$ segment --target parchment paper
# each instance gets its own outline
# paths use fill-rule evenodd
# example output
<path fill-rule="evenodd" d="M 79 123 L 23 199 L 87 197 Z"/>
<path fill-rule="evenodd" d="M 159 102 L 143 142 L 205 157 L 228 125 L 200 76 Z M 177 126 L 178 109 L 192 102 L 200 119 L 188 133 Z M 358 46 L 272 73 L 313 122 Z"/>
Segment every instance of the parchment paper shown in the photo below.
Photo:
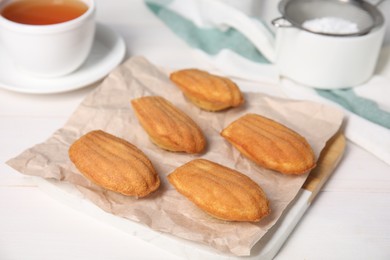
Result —
<path fill-rule="evenodd" d="M 234 120 L 248 112 L 257 113 L 271 118 L 293 129 L 305 137 L 311 145 L 317 158 L 328 139 L 336 133 L 342 123 L 342 114 L 338 110 L 316 103 L 275 98 L 258 93 L 244 93 L 246 101 L 244 106 L 216 113 L 203 111 L 191 104 L 168 78 L 167 73 L 157 68 L 141 57 L 133 57 L 114 70 L 95 90 L 86 97 L 65 125 L 44 142 L 33 147 L 7 162 L 11 167 L 24 174 L 38 176 L 72 183 L 83 193 L 85 197 L 109 213 L 142 223 L 156 230 L 169 233 L 182 238 L 206 244 L 220 251 L 240 255 L 249 255 L 252 247 L 275 223 L 300 189 L 308 174 L 297 176 L 288 176 L 259 167 L 244 157 L 218 134 L 221 130 Z M 202 157 L 235 169 L 247 175 L 261 186 L 269 198 L 272 213 L 258 223 L 227 222 L 216 219 L 203 212 L 176 191 L 167 181 L 166 176 L 179 166 L 193 159 Z M 90 182 L 79 173 L 68 158 L 68 149 L 71 143 L 84 134 L 94 129 L 100 129 L 125 139 L 137 146 L 150 158 L 160 176 L 162 183 L 158 191 L 145 198 L 140 199 L 124 196 L 110 191 L 106 191 Z M 207 138 L 207 149 L 203 154 L 195 155 L 167 152 L 154 145 L 141 127 L 130 105 L 130 100 L 147 95 L 160 95 L 169 100 L 198 123 Z"/>

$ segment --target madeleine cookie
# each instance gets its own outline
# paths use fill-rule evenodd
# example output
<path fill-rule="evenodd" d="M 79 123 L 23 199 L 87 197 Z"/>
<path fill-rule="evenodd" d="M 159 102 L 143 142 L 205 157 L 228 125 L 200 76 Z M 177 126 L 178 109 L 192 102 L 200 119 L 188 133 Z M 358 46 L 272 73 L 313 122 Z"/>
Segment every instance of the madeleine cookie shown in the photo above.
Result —
<path fill-rule="evenodd" d="M 177 191 L 186 197 L 201 209 L 213 216 L 219 219 L 230 221 L 245 221 L 256 222 L 266 216 L 270 213 L 269 202 L 260 186 L 245 175 L 239 172 L 216 163 L 203 159 L 196 159 L 183 165 L 172 172 L 168 177 L 169 182 L 175 187 Z"/>
<path fill-rule="evenodd" d="M 205 138 L 201 130 L 192 119 L 164 98 L 157 96 L 148 96 L 132 100 L 131 103 L 133 108 L 140 123 L 147 133 L 152 141 L 158 146 L 168 151 L 192 153 L 199 153 L 204 150 L 206 143 Z"/>
<path fill-rule="evenodd" d="M 263 167 L 277 171 L 286 174 L 302 174 L 310 170 L 316 166 L 314 153 L 311 147 L 304 137 L 285 126 L 268 118 L 254 114 L 246 114 L 232 123 L 221 132 L 221 135 L 240 151 L 244 155 L 259 165 Z"/>
<path fill-rule="evenodd" d="M 152 164 L 145 154 L 135 146 L 124 140 L 107 133 L 100 130 L 96 130 L 88 133 L 76 140 L 70 147 L 69 152 L 69 156 L 71 160 L 80 172 L 86 177 L 96 184 L 106 189 L 126 195 L 133 196 L 144 197 L 157 189 L 160 184 L 160 180 Z"/>
<path fill-rule="evenodd" d="M 242 94 L 236 84 L 229 79 L 225 77 L 216 76 L 204 71 L 196 69 L 187 69 L 174 72 L 170 75 L 170 79 L 181 89 L 186 97 L 196 105 L 202 109 L 210 111 L 217 111 L 232 107 L 236 107 L 242 104 L 244 101 Z"/>

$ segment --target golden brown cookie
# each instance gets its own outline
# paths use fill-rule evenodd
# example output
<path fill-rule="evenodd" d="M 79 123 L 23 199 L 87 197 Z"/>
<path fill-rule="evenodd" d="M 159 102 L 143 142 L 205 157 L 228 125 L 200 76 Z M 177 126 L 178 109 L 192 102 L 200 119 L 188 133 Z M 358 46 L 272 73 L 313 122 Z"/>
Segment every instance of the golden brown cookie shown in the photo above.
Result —
<path fill-rule="evenodd" d="M 244 155 L 259 165 L 263 167 L 277 171 L 286 174 L 302 174 L 310 170 L 316 166 L 314 153 L 311 147 L 304 137 L 285 126 L 268 118 L 255 114 L 246 114 L 232 123 L 221 132 L 221 135 L 240 151 Z"/>
<path fill-rule="evenodd" d="M 160 147 L 169 151 L 192 153 L 199 153 L 204 150 L 206 143 L 205 138 L 201 130 L 195 122 L 188 116 L 164 98 L 157 96 L 148 96 L 132 100 L 131 103 L 133 108 L 140 123 L 154 143 Z"/>
<path fill-rule="evenodd" d="M 183 92 L 186 97 L 196 105 L 204 110 L 213 111 L 217 111 L 232 107 L 236 107 L 240 105 L 244 102 L 244 98 L 238 87 L 234 82 L 227 78 L 214 75 L 204 71 L 196 69 L 184 69 L 186 70 L 181 70 L 171 73 L 170 78 Z"/>
<path fill-rule="evenodd" d="M 86 177 L 96 184 L 106 189 L 126 195 L 133 196 L 144 197 L 157 189 L 160 184 L 160 180 L 152 164 L 145 154 L 135 146 L 124 140 L 100 130 L 96 130 L 88 133 L 82 136 L 71 145 L 69 151 L 69 156 L 71 160 L 80 172 Z"/>
<path fill-rule="evenodd" d="M 266 216 L 270 213 L 269 203 L 265 194 L 258 184 L 242 173 L 205 159 L 196 159 L 181 166 L 171 173 L 168 177 L 169 182 L 175 187 L 177 191 L 186 197 L 201 209 L 213 216 L 219 219 L 230 221 L 245 221 L 256 222 Z"/>

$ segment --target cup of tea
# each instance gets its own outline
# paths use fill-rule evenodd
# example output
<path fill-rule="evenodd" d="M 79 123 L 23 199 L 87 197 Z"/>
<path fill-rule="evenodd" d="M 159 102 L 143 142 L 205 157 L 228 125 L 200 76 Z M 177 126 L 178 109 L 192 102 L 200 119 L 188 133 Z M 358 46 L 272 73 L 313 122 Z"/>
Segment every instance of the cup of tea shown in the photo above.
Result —
<path fill-rule="evenodd" d="M 48 77 L 56 77 L 65 75 L 71 73 L 81 66 L 88 56 L 93 43 L 95 30 L 95 4 L 94 0 L 5 0 L 0 2 L 0 46 L 2 45 L 9 54 L 15 64 L 20 70 L 35 76 Z"/>

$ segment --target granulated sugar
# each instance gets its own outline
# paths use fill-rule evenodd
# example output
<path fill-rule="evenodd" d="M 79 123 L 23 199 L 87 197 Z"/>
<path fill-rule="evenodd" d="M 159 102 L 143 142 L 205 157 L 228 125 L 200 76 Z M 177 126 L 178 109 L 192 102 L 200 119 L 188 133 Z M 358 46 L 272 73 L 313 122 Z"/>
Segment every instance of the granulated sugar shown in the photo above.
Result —
<path fill-rule="evenodd" d="M 304 28 L 313 32 L 323 33 L 338 34 L 346 34 L 357 33 L 359 30 L 357 24 L 345 19 L 340 18 L 336 17 L 324 17 L 322 18 L 318 18 L 305 21 L 302 25 Z"/>

